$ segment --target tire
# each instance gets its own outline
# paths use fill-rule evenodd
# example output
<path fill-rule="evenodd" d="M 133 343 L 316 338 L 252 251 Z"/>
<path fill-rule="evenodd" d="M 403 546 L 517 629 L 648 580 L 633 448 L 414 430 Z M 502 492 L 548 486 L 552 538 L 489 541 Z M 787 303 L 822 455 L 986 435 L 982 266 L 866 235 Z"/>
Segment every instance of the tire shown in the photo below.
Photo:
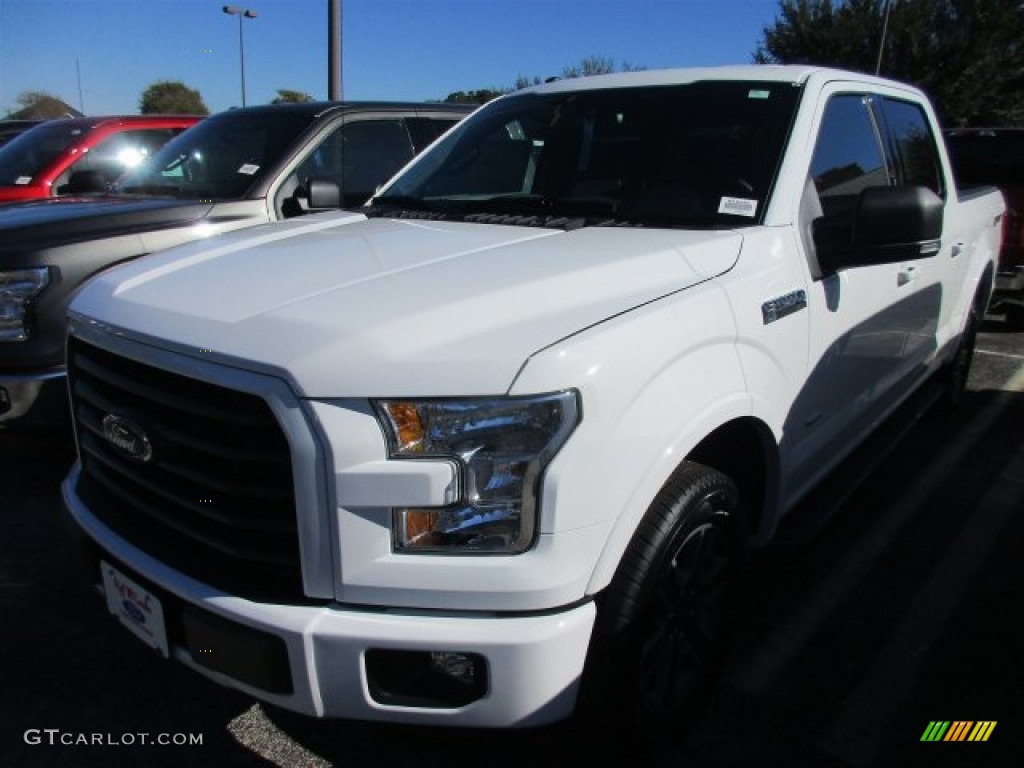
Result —
<path fill-rule="evenodd" d="M 663 488 L 645 514 L 599 604 L 592 651 L 588 659 L 584 683 L 584 705 L 590 714 L 612 715 L 618 728 L 628 725 L 640 736 L 659 738 L 679 734 L 696 713 L 703 709 L 718 679 L 733 631 L 734 605 L 732 583 L 742 550 L 739 495 L 735 484 L 722 473 L 695 463 L 684 463 Z"/>

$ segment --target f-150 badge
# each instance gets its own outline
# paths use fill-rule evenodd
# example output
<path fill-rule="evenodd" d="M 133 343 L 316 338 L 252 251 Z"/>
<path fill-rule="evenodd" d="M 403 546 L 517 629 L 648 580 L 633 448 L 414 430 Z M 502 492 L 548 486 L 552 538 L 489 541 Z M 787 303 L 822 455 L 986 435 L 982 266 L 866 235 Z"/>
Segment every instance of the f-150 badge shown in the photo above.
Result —
<path fill-rule="evenodd" d="M 762 311 L 763 321 L 766 325 L 807 307 L 806 292 L 801 289 L 783 295 L 762 303 Z"/>

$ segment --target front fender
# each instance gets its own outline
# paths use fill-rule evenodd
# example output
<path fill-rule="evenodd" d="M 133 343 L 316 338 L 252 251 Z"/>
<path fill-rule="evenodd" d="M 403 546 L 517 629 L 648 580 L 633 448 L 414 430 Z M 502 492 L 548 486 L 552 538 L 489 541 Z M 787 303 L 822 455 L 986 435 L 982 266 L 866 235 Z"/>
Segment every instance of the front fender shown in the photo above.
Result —
<path fill-rule="evenodd" d="M 547 470 L 541 500 L 541 532 L 552 534 L 594 526 L 610 527 L 603 546 L 595 555 L 586 593 L 594 593 L 607 585 L 644 512 L 671 474 L 701 440 L 721 424 L 750 415 L 752 406 L 736 345 L 734 317 L 722 288 L 710 281 L 619 316 L 569 338 L 531 357 L 512 386 L 510 395 L 575 387 L 582 396 L 582 419 L 578 429 Z"/>

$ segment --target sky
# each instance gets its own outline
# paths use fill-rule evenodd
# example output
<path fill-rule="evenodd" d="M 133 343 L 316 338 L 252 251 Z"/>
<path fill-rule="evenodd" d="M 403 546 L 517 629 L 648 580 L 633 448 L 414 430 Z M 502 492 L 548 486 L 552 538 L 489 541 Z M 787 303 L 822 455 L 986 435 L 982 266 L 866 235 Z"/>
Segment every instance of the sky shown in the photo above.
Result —
<path fill-rule="evenodd" d="M 776 19 L 779 0 L 342 0 L 342 98 L 349 100 L 443 100 L 450 92 L 513 87 L 517 76 L 547 78 L 593 55 L 648 69 L 749 63 L 764 29 Z M 17 107 L 17 95 L 28 90 L 47 91 L 89 115 L 137 113 L 140 94 L 156 80 L 178 80 L 199 91 L 211 113 L 242 105 L 238 17 L 222 13 L 223 2 L 211 0 L 0 0 L 0 116 Z M 306 92 L 318 99 L 328 97 L 327 0 L 231 0 L 230 4 L 255 11 L 256 18 L 242 20 L 247 105 L 267 103 L 283 88 Z"/>

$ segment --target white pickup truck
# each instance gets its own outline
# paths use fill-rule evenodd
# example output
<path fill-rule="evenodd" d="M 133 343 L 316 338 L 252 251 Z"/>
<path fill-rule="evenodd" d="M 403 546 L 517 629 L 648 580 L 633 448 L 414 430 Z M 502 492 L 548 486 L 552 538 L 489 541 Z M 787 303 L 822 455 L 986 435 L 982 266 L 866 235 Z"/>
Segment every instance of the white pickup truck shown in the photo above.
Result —
<path fill-rule="evenodd" d="M 533 725 L 566 717 L 580 701 L 618 707 L 644 723 L 669 725 L 688 711 L 712 679 L 728 615 L 730 570 L 745 547 L 764 545 L 800 500 L 923 382 L 946 376 L 954 396 L 964 385 L 978 323 L 991 292 L 1004 205 L 998 191 L 957 192 L 933 111 L 918 89 L 869 76 L 809 67 L 740 67 L 631 73 L 549 83 L 498 99 L 475 113 L 401 172 L 364 209 L 318 214 L 188 244 L 105 273 L 87 284 L 71 306 L 68 369 L 80 457 L 64 483 L 64 496 L 110 610 L 147 643 L 214 679 L 282 707 L 318 716 L 466 726 Z"/>

